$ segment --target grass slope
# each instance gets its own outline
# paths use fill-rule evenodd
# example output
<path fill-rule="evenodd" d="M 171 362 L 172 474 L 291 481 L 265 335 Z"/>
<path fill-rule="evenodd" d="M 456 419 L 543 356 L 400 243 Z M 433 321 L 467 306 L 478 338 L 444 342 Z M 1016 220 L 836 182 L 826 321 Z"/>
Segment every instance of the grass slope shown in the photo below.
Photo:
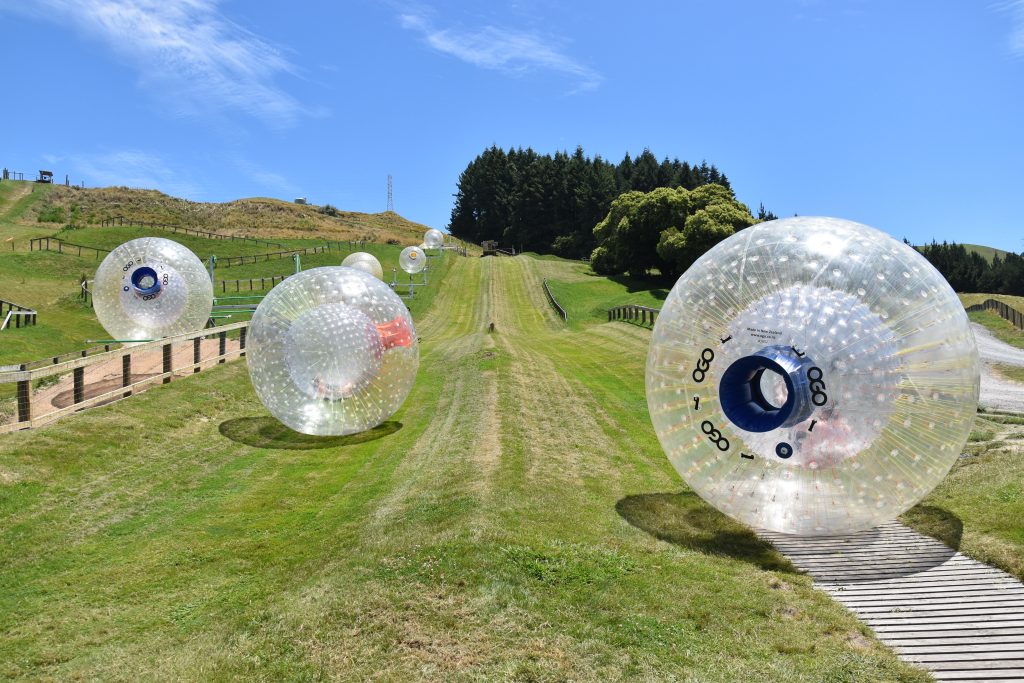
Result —
<path fill-rule="evenodd" d="M 272 198 L 247 198 L 224 203 L 194 202 L 166 195 L 158 191 L 116 187 L 81 189 L 55 185 L 44 201 L 33 204 L 24 217 L 33 219 L 55 206 L 65 215 L 77 209 L 80 223 L 99 223 L 102 219 L 121 215 L 131 219 L 174 224 L 228 234 L 244 235 L 273 239 L 278 237 L 348 239 L 366 239 L 379 242 L 394 238 L 407 245 L 420 243 L 427 226 L 410 221 L 393 212 L 373 214 L 345 211 L 339 211 L 336 216 L 325 215 L 314 205 L 300 205 Z"/>
<path fill-rule="evenodd" d="M 543 261 L 516 259 L 457 259 L 416 328 L 423 341 L 419 379 L 403 409 L 381 428 L 357 437 L 314 439 L 285 430 L 258 404 L 241 363 L 225 365 L 115 405 L 76 415 L 49 427 L 0 439 L 0 677 L 15 679 L 507 680 L 530 681 L 665 680 L 924 681 L 928 675 L 902 663 L 851 617 L 745 528 L 716 513 L 683 486 L 660 450 L 647 418 L 642 379 L 648 332 L 616 322 L 568 330 L 549 311 L 540 286 Z"/>

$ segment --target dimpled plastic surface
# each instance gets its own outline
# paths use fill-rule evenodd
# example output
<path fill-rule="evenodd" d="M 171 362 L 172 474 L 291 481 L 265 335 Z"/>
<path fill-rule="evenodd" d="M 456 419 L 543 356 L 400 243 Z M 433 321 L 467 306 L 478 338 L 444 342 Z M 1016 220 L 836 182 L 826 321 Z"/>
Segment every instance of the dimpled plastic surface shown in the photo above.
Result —
<path fill-rule="evenodd" d="M 385 283 L 365 272 L 344 266 L 313 268 L 290 277 L 267 293 L 254 314 L 249 329 L 247 363 L 254 388 L 261 401 L 276 418 L 298 432 L 316 435 L 341 435 L 361 432 L 379 425 L 397 411 L 411 390 L 418 367 L 418 346 L 411 316 L 401 299 Z"/>
<path fill-rule="evenodd" d="M 913 506 L 942 480 L 959 455 L 972 427 L 979 393 L 979 357 L 964 308 L 942 276 L 915 250 L 868 226 L 834 218 L 796 217 L 763 223 L 734 234 L 706 253 L 679 279 L 667 297 L 652 334 L 646 373 L 647 400 L 655 431 L 673 466 L 702 498 L 729 516 L 755 527 L 800 535 L 829 535 L 864 530 L 891 519 Z M 719 399 L 719 379 L 736 360 L 779 346 L 807 357 L 814 378 L 814 410 L 801 422 L 763 432 L 745 432 L 725 417 Z M 769 404 L 782 407 L 789 395 L 781 376 L 768 372 L 754 380 Z"/>
<path fill-rule="evenodd" d="M 209 319 L 213 302 L 213 291 L 209 275 L 201 261 L 187 248 L 171 240 L 153 237 L 135 239 L 120 245 L 105 257 L 96 272 L 93 290 L 93 306 L 100 323 L 114 340 L 142 340 L 166 337 L 202 329 Z M 132 284 L 132 276 L 141 277 L 145 285 L 152 282 L 149 272 L 155 274 L 158 291 L 149 292 Z"/>
<path fill-rule="evenodd" d="M 403 271 L 409 274 L 415 274 L 421 272 L 426 265 L 426 255 L 422 248 L 418 247 L 407 247 L 399 254 L 399 264 Z"/>
<path fill-rule="evenodd" d="M 428 248 L 440 248 L 444 242 L 444 233 L 436 229 L 428 229 L 425 234 L 423 244 Z"/>
<path fill-rule="evenodd" d="M 383 280 L 383 269 L 378 259 L 371 254 L 364 252 L 355 252 L 345 257 L 340 265 L 354 268 L 368 273 L 379 279 Z"/>

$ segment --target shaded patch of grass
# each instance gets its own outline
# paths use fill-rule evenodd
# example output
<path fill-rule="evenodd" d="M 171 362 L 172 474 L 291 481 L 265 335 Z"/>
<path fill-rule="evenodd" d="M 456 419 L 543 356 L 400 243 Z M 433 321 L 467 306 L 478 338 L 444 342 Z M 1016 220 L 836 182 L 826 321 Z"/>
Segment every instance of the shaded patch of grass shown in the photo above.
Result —
<path fill-rule="evenodd" d="M 1020 348 L 1024 348 L 1024 331 L 1019 330 L 1006 320 L 994 312 L 987 310 L 969 312 L 968 316 L 971 321 L 980 324 L 990 331 L 996 338 L 1010 345 Z"/>

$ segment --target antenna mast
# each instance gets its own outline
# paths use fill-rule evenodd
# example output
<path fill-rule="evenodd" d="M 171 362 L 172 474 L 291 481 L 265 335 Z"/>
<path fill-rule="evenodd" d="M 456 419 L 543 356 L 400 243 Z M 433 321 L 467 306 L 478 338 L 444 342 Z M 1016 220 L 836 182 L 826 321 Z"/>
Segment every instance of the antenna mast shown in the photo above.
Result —
<path fill-rule="evenodd" d="M 393 199 L 392 176 L 390 173 L 387 177 L 387 206 L 386 210 L 389 212 L 394 212 Z"/>

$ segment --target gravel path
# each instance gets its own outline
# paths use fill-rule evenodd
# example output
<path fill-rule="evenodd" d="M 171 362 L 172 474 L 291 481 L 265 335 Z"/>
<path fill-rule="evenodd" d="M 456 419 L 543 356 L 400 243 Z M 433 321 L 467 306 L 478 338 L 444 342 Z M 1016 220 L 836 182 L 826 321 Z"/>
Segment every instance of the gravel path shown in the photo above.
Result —
<path fill-rule="evenodd" d="M 1018 349 L 997 339 L 984 327 L 973 322 L 972 325 L 982 362 L 981 375 L 981 389 L 980 404 L 985 407 L 1011 411 L 1024 412 L 1024 385 L 1007 379 L 1000 375 L 991 366 L 997 364 L 1024 366 L 1024 349 Z"/>

